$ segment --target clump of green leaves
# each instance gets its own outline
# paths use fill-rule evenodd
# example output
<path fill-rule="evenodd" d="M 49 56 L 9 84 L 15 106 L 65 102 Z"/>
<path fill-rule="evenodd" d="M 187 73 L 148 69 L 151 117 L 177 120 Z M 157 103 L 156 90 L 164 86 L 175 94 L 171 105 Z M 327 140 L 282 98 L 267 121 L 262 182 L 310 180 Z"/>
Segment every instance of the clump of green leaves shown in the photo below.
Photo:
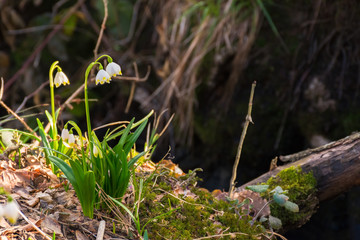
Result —
<path fill-rule="evenodd" d="M 98 191 L 103 191 L 110 196 L 117 199 L 121 198 L 125 193 L 129 184 L 130 176 L 134 173 L 135 167 L 135 163 L 148 152 L 152 150 L 153 142 L 154 144 L 158 137 L 154 130 L 143 152 L 132 154 L 131 151 L 140 135 L 146 126 L 149 118 L 153 113 L 152 110 L 148 115 L 138 122 L 135 123 L 133 118 L 127 126 L 124 124 L 107 134 L 101 142 L 91 127 L 87 89 L 87 84 L 90 71 L 94 66 L 98 66 L 99 70 L 96 76 L 96 84 L 110 83 L 111 76 L 122 75 L 121 68 L 119 65 L 113 62 L 111 57 L 107 55 L 102 55 L 95 61 L 90 63 L 85 73 L 85 82 L 84 87 L 85 105 L 87 125 L 87 138 L 83 138 L 81 130 L 75 122 L 69 120 L 65 125 L 61 137 L 58 135 L 56 123 L 59 115 L 60 109 L 55 111 L 54 102 L 54 86 L 66 85 L 70 82 L 55 61 L 52 65 L 49 72 L 50 82 L 52 114 L 46 112 L 47 117 L 51 126 L 49 135 L 45 130 L 39 119 L 37 119 L 40 134 L 48 163 L 52 166 L 53 171 L 56 173 L 59 168 L 73 186 L 80 201 L 84 215 L 92 218 L 95 205 L 95 203 L 100 201 Z M 106 72 L 99 60 L 104 57 L 107 58 L 108 65 L 106 67 Z M 109 147 L 108 141 L 119 138 L 118 143 L 113 147 Z M 53 73 L 56 68 L 58 70 L 53 81 Z M 77 132 L 76 138 L 72 132 Z M 96 204 L 98 208 L 102 204 Z M 69 130 L 67 126 L 72 126 Z"/>
<path fill-rule="evenodd" d="M 276 186 L 273 190 L 269 191 L 270 197 L 269 201 L 265 205 L 262 209 L 264 209 L 268 204 L 275 203 L 279 205 L 292 212 L 299 212 L 299 208 L 297 204 L 293 202 L 289 201 L 289 197 L 286 195 L 288 192 L 287 190 L 283 190 L 280 186 Z M 262 216 L 260 220 L 262 222 L 269 221 L 270 224 L 272 228 L 278 229 L 282 227 L 282 223 L 281 219 L 278 218 L 271 215 L 267 216 Z M 246 187 L 246 188 L 255 192 L 262 193 L 264 193 L 268 191 L 269 187 L 269 185 L 251 185 Z M 252 221 L 252 223 L 254 222 L 261 213 L 261 209 L 257 214 Z"/>

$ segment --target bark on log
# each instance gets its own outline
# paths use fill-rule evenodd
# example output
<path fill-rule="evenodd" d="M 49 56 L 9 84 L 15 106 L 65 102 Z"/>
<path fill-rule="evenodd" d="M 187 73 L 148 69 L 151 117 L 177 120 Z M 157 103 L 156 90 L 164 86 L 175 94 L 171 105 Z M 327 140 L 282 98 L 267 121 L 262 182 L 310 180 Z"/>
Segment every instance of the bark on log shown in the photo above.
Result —
<path fill-rule="evenodd" d="M 291 166 L 300 166 L 304 172 L 312 171 L 317 181 L 318 195 L 319 200 L 322 201 L 333 197 L 348 190 L 352 187 L 360 184 L 360 133 L 356 133 L 347 137 L 320 147 L 318 148 L 308 150 L 287 156 L 280 157 L 280 160 L 290 163 L 278 167 L 273 170 L 266 173 L 240 187 L 242 189 L 249 185 L 265 182 L 271 177 L 275 175 L 282 170 Z"/>

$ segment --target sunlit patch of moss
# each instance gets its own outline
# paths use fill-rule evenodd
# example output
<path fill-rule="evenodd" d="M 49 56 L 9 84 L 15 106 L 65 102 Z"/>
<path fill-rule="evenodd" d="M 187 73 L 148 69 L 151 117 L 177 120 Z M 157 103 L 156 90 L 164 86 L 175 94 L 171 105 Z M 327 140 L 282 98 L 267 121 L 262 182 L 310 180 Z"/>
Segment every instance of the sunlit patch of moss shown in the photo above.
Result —
<path fill-rule="evenodd" d="M 154 218 L 161 215 L 162 216 L 150 222 L 145 228 L 148 231 L 149 239 L 191 239 L 224 233 L 238 232 L 243 234 L 233 235 L 236 237 L 225 236 L 220 239 L 254 239 L 264 232 L 263 228 L 259 228 L 256 223 L 252 226 L 250 222 L 252 218 L 242 213 L 240 209 L 235 210 L 233 205 L 230 202 L 217 200 L 212 194 L 205 190 L 196 188 L 193 183 L 184 187 L 191 192 L 187 194 L 179 194 L 177 197 L 171 188 L 173 179 L 169 180 L 165 175 L 157 176 L 156 184 L 152 181 L 146 181 L 144 188 L 143 202 L 140 207 L 140 217 L 142 225 Z M 179 183 L 186 183 L 193 182 L 187 179 L 182 178 Z"/>
<path fill-rule="evenodd" d="M 300 211 L 297 213 L 291 212 L 287 210 L 283 207 L 275 203 L 270 204 L 271 211 L 271 215 L 281 219 L 283 227 L 292 226 L 292 227 L 299 226 L 303 225 L 314 213 L 318 204 L 318 200 L 316 196 L 317 189 L 316 188 L 316 180 L 311 172 L 305 174 L 300 167 L 290 167 L 279 172 L 276 176 L 269 179 L 265 184 L 269 185 L 269 189 L 267 193 L 272 190 L 277 186 L 279 186 L 284 190 L 288 190 L 287 196 L 289 197 L 289 200 L 295 203 L 299 206 Z"/>

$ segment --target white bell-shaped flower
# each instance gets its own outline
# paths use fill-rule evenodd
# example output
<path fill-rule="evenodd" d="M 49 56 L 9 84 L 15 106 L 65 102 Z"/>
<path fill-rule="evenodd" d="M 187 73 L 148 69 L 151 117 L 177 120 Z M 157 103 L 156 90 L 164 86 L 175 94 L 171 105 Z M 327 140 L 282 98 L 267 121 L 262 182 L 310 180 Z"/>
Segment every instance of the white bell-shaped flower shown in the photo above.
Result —
<path fill-rule="evenodd" d="M 19 216 L 19 208 L 18 204 L 14 201 L 12 201 L 8 203 L 3 207 L 3 213 L 2 211 L 3 217 L 4 217 L 8 219 L 10 223 L 14 224 L 17 220 Z"/>
<path fill-rule="evenodd" d="M 109 73 L 102 69 L 100 70 L 99 71 L 96 76 L 96 85 L 100 83 L 100 84 L 104 84 L 105 82 L 108 83 L 110 82 L 111 78 L 109 74 Z"/>
<path fill-rule="evenodd" d="M 75 143 L 75 138 L 73 134 L 69 134 L 68 142 L 70 145 L 74 145 Z"/>
<path fill-rule="evenodd" d="M 121 69 L 120 65 L 116 64 L 118 63 L 112 62 L 110 63 L 106 66 L 106 72 L 111 76 L 122 75 Z"/>
<path fill-rule="evenodd" d="M 65 85 L 70 84 L 68 77 L 67 77 L 63 71 L 58 71 L 55 76 L 54 83 L 56 87 L 58 87 L 62 84 Z"/>
<path fill-rule="evenodd" d="M 93 154 L 96 158 L 99 154 L 99 151 L 97 147 L 97 146 L 94 145 L 93 148 Z"/>
<path fill-rule="evenodd" d="M 61 133 L 61 138 L 65 141 L 69 139 L 69 131 L 65 128 L 64 128 Z"/>

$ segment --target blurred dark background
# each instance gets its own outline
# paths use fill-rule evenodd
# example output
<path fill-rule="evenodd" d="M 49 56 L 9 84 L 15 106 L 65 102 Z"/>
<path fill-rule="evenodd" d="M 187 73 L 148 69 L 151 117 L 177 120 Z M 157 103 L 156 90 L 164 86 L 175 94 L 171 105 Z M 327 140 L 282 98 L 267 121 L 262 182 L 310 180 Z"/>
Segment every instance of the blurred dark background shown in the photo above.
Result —
<path fill-rule="evenodd" d="M 257 80 L 252 116 L 254 123 L 248 129 L 238 170 L 238 185 L 242 184 L 268 171 L 271 159 L 321 145 L 347 136 L 359 129 L 360 121 L 360 30 L 360 2 L 353 0 L 276 1 L 260 0 L 197 1 L 189 0 L 122 0 L 108 2 L 108 16 L 98 54 L 109 53 L 122 67 L 124 76 L 135 77 L 134 62 L 138 66 L 140 77 L 145 76 L 149 65 L 152 71 L 146 81 L 136 83 L 135 94 L 128 113 L 125 113 L 133 82 L 124 80 L 115 80 L 109 85 L 97 86 L 90 84 L 91 111 L 93 127 L 115 121 L 128 120 L 135 116 L 138 120 L 153 108 L 158 114 L 167 109 L 162 120 L 163 127 L 173 112 L 176 116 L 160 140 L 153 160 L 158 161 L 170 150 L 168 157 L 185 170 L 200 168 L 204 170 L 200 175 L 203 180 L 201 185 L 211 190 L 218 188 L 228 190 L 231 172 L 247 110 L 252 81 Z M 70 79 L 71 86 L 61 87 L 55 91 L 58 104 L 62 103 L 83 83 L 85 69 L 94 58 L 94 50 L 104 16 L 104 2 L 99 0 L 83 1 L 2 0 L 0 4 L 0 74 L 5 80 L 4 100 L 14 111 L 20 107 L 19 114 L 24 117 L 30 126 L 35 127 L 35 116 L 44 119 L 43 112 L 50 107 L 41 104 L 50 103 L 48 85 L 38 91 L 39 86 L 48 80 L 48 71 L 51 64 L 57 60 Z M 359 187 L 321 204 L 318 213 L 302 228 L 287 234 L 288 239 L 359 239 Z M 77 121 L 85 129 L 83 97 L 82 92 L 71 103 L 72 109 L 66 109 L 61 118 L 64 122 L 70 119 Z M 1 127 L 22 128 L 18 121 L 8 121 L 6 111 L 1 109 Z M 21 106 L 26 95 L 29 99 Z"/>

